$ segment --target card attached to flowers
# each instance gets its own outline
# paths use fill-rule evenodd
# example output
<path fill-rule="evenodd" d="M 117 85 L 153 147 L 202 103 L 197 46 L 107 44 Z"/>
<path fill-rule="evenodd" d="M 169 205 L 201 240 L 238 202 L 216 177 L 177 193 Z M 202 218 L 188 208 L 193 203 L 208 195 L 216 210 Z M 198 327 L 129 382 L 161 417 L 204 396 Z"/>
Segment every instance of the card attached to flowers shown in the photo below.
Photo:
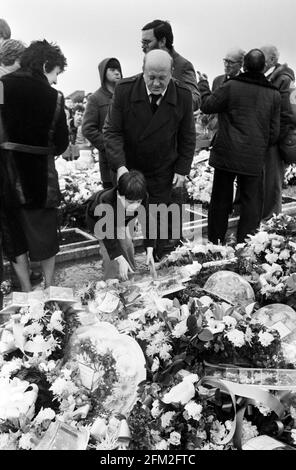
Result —
<path fill-rule="evenodd" d="M 85 450 L 87 446 L 89 438 L 89 432 L 85 428 L 77 429 L 63 422 L 57 421 L 52 423 L 47 431 L 39 443 L 34 450 Z"/>

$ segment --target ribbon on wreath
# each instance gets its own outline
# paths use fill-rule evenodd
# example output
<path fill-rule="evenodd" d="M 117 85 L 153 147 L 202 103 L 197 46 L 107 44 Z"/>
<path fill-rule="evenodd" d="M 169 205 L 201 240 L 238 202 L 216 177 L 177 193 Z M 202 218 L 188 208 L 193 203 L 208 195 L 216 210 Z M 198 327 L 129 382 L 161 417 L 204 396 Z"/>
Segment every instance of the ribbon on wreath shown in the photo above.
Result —
<path fill-rule="evenodd" d="M 209 376 L 205 376 L 199 381 L 198 386 L 208 386 L 226 393 L 230 398 L 229 402 L 224 403 L 224 409 L 233 409 L 234 416 L 231 428 L 227 436 L 216 443 L 219 445 L 226 445 L 232 440 L 235 447 L 240 450 L 242 449 L 242 441 L 243 419 L 246 411 L 249 405 L 257 405 L 259 403 L 267 407 L 275 413 L 279 419 L 279 424 L 284 412 L 284 407 L 278 398 L 277 398 L 268 391 L 253 385 L 240 384 L 233 382 Z M 279 432 L 282 432 L 282 426 L 277 425 Z"/>

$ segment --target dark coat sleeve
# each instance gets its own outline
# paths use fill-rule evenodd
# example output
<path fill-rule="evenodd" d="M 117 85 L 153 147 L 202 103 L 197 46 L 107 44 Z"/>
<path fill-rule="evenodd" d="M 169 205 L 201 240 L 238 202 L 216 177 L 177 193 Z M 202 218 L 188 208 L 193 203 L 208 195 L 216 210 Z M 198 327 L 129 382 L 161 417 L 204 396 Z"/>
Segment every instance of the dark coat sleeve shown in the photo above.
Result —
<path fill-rule="evenodd" d="M 53 142 L 55 147 L 56 155 L 60 155 L 67 149 L 69 142 L 69 134 L 64 106 L 64 98 L 62 97 L 61 107 L 58 118 L 56 124 L 53 138 Z"/>
<path fill-rule="evenodd" d="M 84 137 L 89 140 L 90 143 L 100 151 L 103 152 L 104 150 L 103 134 L 100 128 L 102 128 L 102 124 L 100 121 L 100 112 L 98 103 L 95 96 L 91 95 L 88 100 L 82 123 L 82 132 Z"/>
<path fill-rule="evenodd" d="M 111 104 L 108 111 L 103 128 L 103 133 L 107 160 L 111 168 L 115 171 L 122 166 L 126 166 L 126 159 L 124 147 L 123 117 L 122 96 L 122 89 L 120 85 L 116 87 Z"/>
<path fill-rule="evenodd" d="M 279 78 L 276 84 L 274 84 L 278 89 L 280 93 L 281 100 L 280 113 L 280 140 L 282 140 L 287 134 L 290 128 L 294 126 L 291 125 L 292 119 L 291 115 L 292 113 L 290 99 L 290 92 L 291 80 L 288 76 L 283 74 Z"/>
<path fill-rule="evenodd" d="M 281 97 L 280 93 L 276 91 L 274 95 L 273 106 L 273 112 L 271 116 L 270 125 L 270 145 L 274 145 L 278 140 L 280 135 L 281 123 Z"/>
<path fill-rule="evenodd" d="M 226 84 L 219 87 L 213 92 L 210 91 L 209 84 L 207 80 L 201 80 L 198 84 L 201 95 L 202 102 L 201 107 L 201 111 L 206 114 L 219 113 L 225 111 L 227 106 L 227 92 L 228 88 Z"/>
<path fill-rule="evenodd" d="M 182 120 L 181 120 L 178 132 L 177 145 L 178 158 L 175 164 L 175 172 L 181 175 L 185 175 L 189 174 L 191 167 L 192 162 L 194 155 L 196 143 L 196 134 L 193 111 L 192 104 L 192 100 L 187 90 L 184 94 L 184 115 Z"/>
<path fill-rule="evenodd" d="M 192 95 L 193 103 L 193 111 L 197 111 L 199 109 L 201 102 L 201 98 L 199 90 L 197 85 L 196 74 L 192 64 L 190 62 L 186 62 L 184 66 L 182 77 L 182 81 L 188 86 L 191 91 Z"/>

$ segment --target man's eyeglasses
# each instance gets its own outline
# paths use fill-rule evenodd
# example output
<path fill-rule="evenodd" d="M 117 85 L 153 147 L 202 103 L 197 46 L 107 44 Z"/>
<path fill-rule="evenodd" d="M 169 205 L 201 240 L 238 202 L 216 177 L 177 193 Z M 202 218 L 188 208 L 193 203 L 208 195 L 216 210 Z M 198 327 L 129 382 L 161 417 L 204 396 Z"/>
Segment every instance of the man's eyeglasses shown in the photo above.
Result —
<path fill-rule="evenodd" d="M 232 64 L 239 63 L 239 61 L 229 60 L 231 59 L 225 59 L 224 57 L 223 61 L 225 64 L 234 65 Z"/>

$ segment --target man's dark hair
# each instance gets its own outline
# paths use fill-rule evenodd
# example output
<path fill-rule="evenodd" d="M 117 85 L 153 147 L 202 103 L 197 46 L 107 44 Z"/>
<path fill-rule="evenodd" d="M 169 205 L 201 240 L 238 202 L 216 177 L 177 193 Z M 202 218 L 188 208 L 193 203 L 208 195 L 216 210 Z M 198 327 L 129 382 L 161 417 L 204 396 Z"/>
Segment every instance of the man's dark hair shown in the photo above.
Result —
<path fill-rule="evenodd" d="M 11 35 L 11 30 L 8 24 L 5 19 L 0 19 L 0 38 L 2 38 L 5 40 L 10 39 Z"/>
<path fill-rule="evenodd" d="M 166 21 L 160 20 L 155 20 L 145 25 L 142 29 L 142 31 L 153 29 L 154 34 L 155 38 L 159 41 L 164 38 L 166 39 L 166 46 L 168 50 L 171 50 L 173 46 L 173 41 L 174 39 L 172 29 L 170 23 Z"/>
<path fill-rule="evenodd" d="M 138 200 L 142 200 L 146 197 L 147 193 L 147 188 L 146 181 L 144 175 L 140 172 L 136 170 L 132 170 L 126 173 L 125 173 L 119 178 L 117 186 L 118 191 L 120 195 L 125 197 L 126 199 L 134 201 Z"/>
<path fill-rule="evenodd" d="M 244 57 L 244 70 L 251 72 L 263 72 L 265 67 L 265 57 L 263 53 L 260 49 L 251 49 Z"/>
<path fill-rule="evenodd" d="M 62 73 L 67 65 L 67 61 L 61 50 L 59 46 L 53 43 L 50 43 L 44 39 L 43 41 L 33 41 L 25 51 L 22 56 L 21 61 L 21 67 L 26 70 L 35 71 L 43 73 L 43 66 L 45 63 L 45 69 L 46 73 L 50 73 L 56 66 L 60 67 Z"/>

